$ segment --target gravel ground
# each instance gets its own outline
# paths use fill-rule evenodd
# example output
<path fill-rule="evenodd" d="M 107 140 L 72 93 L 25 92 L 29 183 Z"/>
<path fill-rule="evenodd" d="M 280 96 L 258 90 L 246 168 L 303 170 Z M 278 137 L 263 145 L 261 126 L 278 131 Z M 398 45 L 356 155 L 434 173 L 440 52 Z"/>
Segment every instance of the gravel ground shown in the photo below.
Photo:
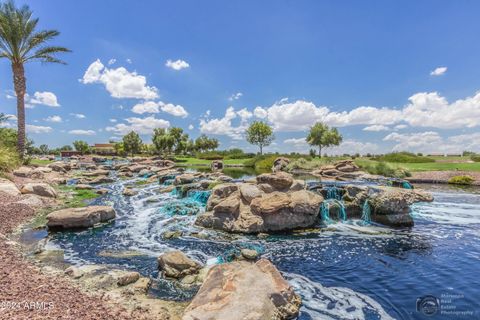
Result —
<path fill-rule="evenodd" d="M 120 306 L 116 305 L 100 296 L 92 296 L 82 292 L 67 279 L 62 277 L 56 277 L 43 274 L 37 267 L 28 261 L 10 244 L 6 236 L 15 229 L 15 227 L 34 215 L 34 210 L 27 206 L 11 203 L 19 199 L 0 192 L 0 319 L 141 319 L 145 317 L 141 314 L 130 314 Z"/>
<path fill-rule="evenodd" d="M 418 183 L 424 182 L 427 183 L 448 183 L 449 179 L 455 176 L 467 175 L 472 177 L 475 180 L 473 184 L 476 185 L 480 185 L 480 172 L 468 171 L 429 171 L 425 172 L 416 172 L 412 173 L 412 177 L 406 179 L 410 181 Z"/>

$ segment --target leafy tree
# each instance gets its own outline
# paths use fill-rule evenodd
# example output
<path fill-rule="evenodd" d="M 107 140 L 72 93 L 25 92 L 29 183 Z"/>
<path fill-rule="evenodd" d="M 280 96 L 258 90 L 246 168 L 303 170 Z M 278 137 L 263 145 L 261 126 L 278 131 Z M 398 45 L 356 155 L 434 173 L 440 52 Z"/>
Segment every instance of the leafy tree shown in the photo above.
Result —
<path fill-rule="evenodd" d="M 39 150 L 41 154 L 45 155 L 49 153 L 49 149 L 48 145 L 44 144 L 43 144 L 39 146 Z"/>
<path fill-rule="evenodd" d="M 163 128 L 156 128 L 158 129 L 154 129 L 154 133 L 152 137 L 152 141 L 154 146 L 154 149 L 157 154 L 166 153 L 171 153 L 172 150 L 175 144 L 175 136 L 173 135 L 167 130 Z"/>
<path fill-rule="evenodd" d="M 135 153 L 139 153 L 142 149 L 142 141 L 140 137 L 135 131 L 131 131 L 131 132 L 124 136 L 122 140 L 123 140 L 124 152 L 129 153 L 130 153 L 133 157 Z"/>
<path fill-rule="evenodd" d="M 261 155 L 263 152 L 263 147 L 270 145 L 273 140 L 275 139 L 272 128 L 267 123 L 260 121 L 254 121 L 249 127 L 246 132 L 246 140 L 251 144 L 259 146 Z"/>
<path fill-rule="evenodd" d="M 17 8 L 12 0 L 10 0 L 0 5 L 0 58 L 6 58 L 10 61 L 13 74 L 13 82 L 17 100 L 17 116 L 18 134 L 17 149 L 22 158 L 25 153 L 26 144 L 25 121 L 25 105 L 26 83 L 24 63 L 37 60 L 43 63 L 65 63 L 56 57 L 57 53 L 69 52 L 70 50 L 66 48 L 57 46 L 50 46 L 46 44 L 60 34 L 58 30 L 47 30 L 37 31 L 37 27 L 39 19 L 32 17 L 32 12 L 27 5 Z"/>
<path fill-rule="evenodd" d="M 114 144 L 114 148 L 117 155 L 124 156 L 125 154 L 124 146 L 123 142 L 115 142 Z"/>
<path fill-rule="evenodd" d="M 218 139 L 212 138 L 210 138 L 204 134 L 200 135 L 195 141 L 195 149 L 201 152 L 218 149 L 219 143 Z"/>
<path fill-rule="evenodd" d="M 73 142 L 73 145 L 76 151 L 80 152 L 82 155 L 89 152 L 90 148 L 87 142 L 79 140 Z"/>
<path fill-rule="evenodd" d="M 336 128 L 329 128 L 329 126 L 320 122 L 316 122 L 311 128 L 306 138 L 306 142 L 312 146 L 317 146 L 319 149 L 319 157 L 322 157 L 322 147 L 338 146 L 342 142 L 343 138 Z"/>
<path fill-rule="evenodd" d="M 70 151 L 74 149 L 69 145 L 65 145 L 61 147 L 60 150 L 61 151 Z"/>
<path fill-rule="evenodd" d="M 10 117 L 4 114 L 5 113 L 0 113 L 0 124 L 8 120 L 9 118 Z"/>

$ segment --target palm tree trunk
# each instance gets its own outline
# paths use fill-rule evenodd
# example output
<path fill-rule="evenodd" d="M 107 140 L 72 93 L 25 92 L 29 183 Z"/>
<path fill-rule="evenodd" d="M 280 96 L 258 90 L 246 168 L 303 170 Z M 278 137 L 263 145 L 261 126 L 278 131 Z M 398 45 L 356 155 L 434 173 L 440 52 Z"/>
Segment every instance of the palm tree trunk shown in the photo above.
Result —
<path fill-rule="evenodd" d="M 321 152 L 322 148 L 321 144 L 319 147 L 319 158 L 323 157 L 322 156 Z"/>
<path fill-rule="evenodd" d="M 260 146 L 260 155 L 264 154 L 263 153 L 263 149 L 261 144 Z"/>
<path fill-rule="evenodd" d="M 26 84 L 26 80 L 24 72 L 24 68 L 23 64 L 19 63 L 13 63 L 12 66 L 13 75 L 14 89 L 16 94 L 17 102 L 17 122 L 18 130 L 17 134 L 18 138 L 17 143 L 17 149 L 21 158 L 23 159 L 25 152 L 26 133 L 25 132 L 25 104 Z"/>

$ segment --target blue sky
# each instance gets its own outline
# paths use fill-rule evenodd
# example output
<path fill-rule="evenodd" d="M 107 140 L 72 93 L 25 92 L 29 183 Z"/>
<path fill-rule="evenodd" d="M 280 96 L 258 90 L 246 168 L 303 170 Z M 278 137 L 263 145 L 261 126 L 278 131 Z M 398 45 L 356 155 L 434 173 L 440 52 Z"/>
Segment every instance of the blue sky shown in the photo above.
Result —
<path fill-rule="evenodd" d="M 394 150 L 406 150 L 426 152 L 458 152 L 466 149 L 480 151 L 480 43 L 479 2 L 473 1 L 218 1 L 79 1 L 45 0 L 27 2 L 39 18 L 41 29 L 58 28 L 62 35 L 53 43 L 71 48 L 74 52 L 63 56 L 69 65 L 45 65 L 34 63 L 26 64 L 28 101 L 27 120 L 29 135 L 35 142 L 58 146 L 80 139 L 93 143 L 120 137 L 131 128 L 140 131 L 145 142 L 150 142 L 150 133 L 153 127 L 181 126 L 194 138 L 203 133 L 218 137 L 222 149 L 234 147 L 256 150 L 244 141 L 242 133 L 251 121 L 259 119 L 269 122 L 275 129 L 276 141 L 266 151 L 293 151 L 308 152 L 309 148 L 304 142 L 305 132 L 317 120 L 338 127 L 344 136 L 345 144 L 326 153 L 382 152 Z M 4 59 L 0 64 L 0 111 L 15 115 L 10 66 Z"/>

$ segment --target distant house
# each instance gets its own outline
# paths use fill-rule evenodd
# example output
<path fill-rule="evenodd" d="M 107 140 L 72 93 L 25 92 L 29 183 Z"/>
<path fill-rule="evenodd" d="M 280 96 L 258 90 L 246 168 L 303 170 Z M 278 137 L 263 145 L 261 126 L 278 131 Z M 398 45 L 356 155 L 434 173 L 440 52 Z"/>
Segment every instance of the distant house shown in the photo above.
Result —
<path fill-rule="evenodd" d="M 116 155 L 116 150 L 115 152 L 114 144 L 106 143 L 104 144 L 95 144 L 92 146 L 91 147 L 92 153 L 102 155 Z"/>
<path fill-rule="evenodd" d="M 462 154 L 448 153 L 429 153 L 431 154 L 427 154 L 427 156 L 435 156 L 452 157 L 457 157 L 462 156 Z"/>
<path fill-rule="evenodd" d="M 62 158 L 66 158 L 74 156 L 79 156 L 82 154 L 78 151 L 75 151 L 72 150 L 68 151 L 60 151 L 61 156 Z"/>

